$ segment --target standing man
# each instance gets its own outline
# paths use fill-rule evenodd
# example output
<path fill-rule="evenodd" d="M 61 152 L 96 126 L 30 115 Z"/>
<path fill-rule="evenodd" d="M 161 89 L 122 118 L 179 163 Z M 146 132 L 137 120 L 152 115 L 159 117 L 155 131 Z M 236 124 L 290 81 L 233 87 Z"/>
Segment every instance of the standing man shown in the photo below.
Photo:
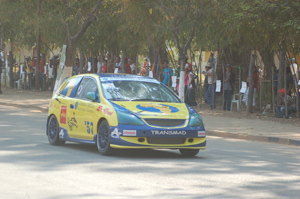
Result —
<path fill-rule="evenodd" d="M 54 88 L 54 69 L 53 58 L 51 58 L 49 59 L 50 63 L 48 65 L 48 82 L 49 84 L 48 89 L 49 87 L 52 92 Z"/>
<path fill-rule="evenodd" d="M 115 70 L 117 67 L 118 71 L 117 73 L 122 73 L 122 63 L 120 57 L 121 56 L 116 56 Z"/>
<path fill-rule="evenodd" d="M 108 71 L 108 61 L 106 60 L 104 60 L 104 63 L 101 69 L 101 73 L 107 73 Z"/>
<path fill-rule="evenodd" d="M 163 78 L 164 76 L 163 83 L 163 84 L 167 85 L 169 88 L 172 84 L 171 76 L 173 76 L 173 69 L 169 67 L 168 61 L 166 60 L 165 59 L 164 63 Z"/>
<path fill-rule="evenodd" d="M 125 66 L 126 72 L 127 74 L 131 74 L 131 68 L 129 62 L 130 59 L 125 58 Z M 127 62 L 127 63 L 126 64 L 126 62 Z"/>
<path fill-rule="evenodd" d="M 132 59 L 128 59 L 128 64 L 130 65 L 131 73 L 132 74 L 137 74 L 137 69 L 136 65 L 132 62 Z"/>
<path fill-rule="evenodd" d="M 208 62 L 213 70 L 215 70 L 216 60 L 215 56 L 214 58 L 214 54 L 212 51 L 209 59 Z"/>
<path fill-rule="evenodd" d="M 214 108 L 213 103 L 213 98 L 211 97 L 215 96 L 215 92 L 214 95 L 213 94 L 214 91 L 212 87 L 213 81 L 213 72 L 211 66 L 206 66 L 205 69 L 206 70 L 201 73 L 206 76 L 207 76 L 208 86 L 208 88 L 205 94 L 205 98 L 207 102 L 208 102 L 210 106 L 210 110 Z"/>
<path fill-rule="evenodd" d="M 27 74 L 25 77 L 25 83 L 26 85 L 26 79 L 28 79 L 27 85 L 24 86 L 27 86 L 27 88 L 31 89 L 32 81 L 33 71 L 30 59 L 30 56 L 27 56 L 25 59 L 25 67 Z"/>
<path fill-rule="evenodd" d="M 296 61 L 296 59 L 294 58 L 291 59 L 292 64 L 290 66 L 291 71 L 292 75 L 296 77 L 296 80 L 299 80 L 299 72 L 298 67 Z"/>
<path fill-rule="evenodd" d="M 224 84 L 223 82 L 224 88 L 224 101 L 223 110 L 226 111 L 226 110 L 229 111 L 231 110 L 231 98 L 233 91 L 233 86 L 235 81 L 235 77 L 231 70 L 231 65 L 229 64 L 226 65 L 226 70 L 224 76 Z"/>

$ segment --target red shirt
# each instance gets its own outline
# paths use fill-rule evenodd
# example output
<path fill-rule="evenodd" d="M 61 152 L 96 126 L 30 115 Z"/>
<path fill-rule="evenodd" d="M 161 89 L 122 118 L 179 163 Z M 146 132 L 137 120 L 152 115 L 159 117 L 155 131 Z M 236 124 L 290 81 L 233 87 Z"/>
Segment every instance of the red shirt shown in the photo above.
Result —
<path fill-rule="evenodd" d="M 107 73 L 107 66 L 102 66 L 101 71 L 101 73 Z"/>
<path fill-rule="evenodd" d="M 125 65 L 126 71 L 127 74 L 131 74 L 131 68 L 129 64 L 127 64 Z"/>

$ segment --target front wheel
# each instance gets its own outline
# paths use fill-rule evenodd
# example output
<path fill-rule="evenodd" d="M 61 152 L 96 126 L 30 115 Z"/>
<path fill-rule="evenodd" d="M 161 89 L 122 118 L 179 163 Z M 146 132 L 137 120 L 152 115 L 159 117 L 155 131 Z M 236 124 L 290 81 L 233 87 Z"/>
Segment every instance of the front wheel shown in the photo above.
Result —
<path fill-rule="evenodd" d="M 100 154 L 105 155 L 111 155 L 113 154 L 113 150 L 110 146 L 110 129 L 107 121 L 105 120 L 101 122 L 98 128 L 97 135 L 97 147 Z"/>
<path fill-rule="evenodd" d="M 65 143 L 65 141 L 59 139 L 59 125 L 57 119 L 55 115 L 52 115 L 49 120 L 48 122 L 47 129 L 48 140 L 51 145 L 61 145 Z"/>
<path fill-rule="evenodd" d="M 180 152 L 183 156 L 188 157 L 192 157 L 198 154 L 199 150 L 200 149 L 179 149 Z"/>

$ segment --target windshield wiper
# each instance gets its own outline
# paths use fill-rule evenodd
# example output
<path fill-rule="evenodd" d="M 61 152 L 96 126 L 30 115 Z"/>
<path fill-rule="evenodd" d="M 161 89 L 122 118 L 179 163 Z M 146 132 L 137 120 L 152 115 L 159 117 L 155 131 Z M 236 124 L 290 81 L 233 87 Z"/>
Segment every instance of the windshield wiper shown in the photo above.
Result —
<path fill-rule="evenodd" d="M 122 98 L 115 98 L 111 99 L 108 100 L 112 101 L 130 101 L 130 100 Z"/>
<path fill-rule="evenodd" d="M 133 99 L 128 101 L 148 101 L 161 102 L 169 102 L 167 101 L 161 100 L 149 99 L 145 99 L 139 98 L 141 99 Z"/>

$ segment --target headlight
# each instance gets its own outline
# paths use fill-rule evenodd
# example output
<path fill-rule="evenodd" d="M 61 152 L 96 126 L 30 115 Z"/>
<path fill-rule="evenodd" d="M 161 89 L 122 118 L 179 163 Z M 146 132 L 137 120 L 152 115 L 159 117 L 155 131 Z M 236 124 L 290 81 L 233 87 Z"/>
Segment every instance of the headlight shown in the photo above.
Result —
<path fill-rule="evenodd" d="M 189 126 L 202 126 L 204 125 L 201 117 L 198 113 L 193 113 L 190 118 Z"/>
<path fill-rule="evenodd" d="M 132 114 L 127 112 L 123 112 L 119 111 L 120 112 L 117 112 L 118 123 L 120 124 L 135 125 L 144 125 L 144 122 L 140 119 L 136 117 L 136 116 Z"/>

